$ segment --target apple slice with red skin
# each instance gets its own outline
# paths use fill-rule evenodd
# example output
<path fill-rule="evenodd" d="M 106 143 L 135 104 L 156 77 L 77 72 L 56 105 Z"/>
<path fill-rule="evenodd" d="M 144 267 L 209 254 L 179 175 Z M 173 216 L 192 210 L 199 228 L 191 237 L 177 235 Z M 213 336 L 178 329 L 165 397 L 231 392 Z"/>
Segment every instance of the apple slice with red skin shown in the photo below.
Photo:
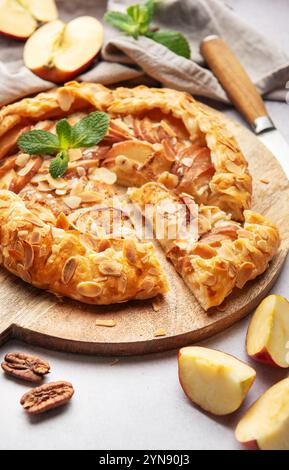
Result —
<path fill-rule="evenodd" d="M 286 378 L 271 387 L 250 407 L 241 419 L 237 426 L 235 433 L 237 440 L 250 448 L 254 447 L 263 450 L 289 450 L 289 378 Z"/>
<path fill-rule="evenodd" d="M 103 28 L 100 22 L 95 18 L 87 16 L 83 16 L 75 19 L 66 24 L 60 20 L 56 20 L 42 26 L 32 35 L 26 43 L 24 49 L 24 63 L 33 73 L 46 80 L 52 81 L 56 83 L 63 83 L 70 80 L 88 68 L 100 51 L 103 43 Z"/>
<path fill-rule="evenodd" d="M 263 300 L 255 311 L 248 328 L 246 344 L 248 356 L 260 362 L 283 368 L 289 368 L 289 302 L 284 297 L 277 295 L 270 295 Z"/>
<path fill-rule="evenodd" d="M 0 0 L 0 33 L 8 37 L 24 41 L 35 31 L 38 26 L 39 22 L 48 22 L 54 20 L 58 17 L 57 9 L 54 0 Z"/>
<path fill-rule="evenodd" d="M 23 5 L 31 14 L 38 22 L 42 22 L 44 23 L 52 21 L 58 18 L 58 13 L 56 5 L 54 0 L 19 0 L 17 1 L 23 4 Z"/>
<path fill-rule="evenodd" d="M 182 387 L 188 398 L 203 409 L 216 415 L 225 415 L 233 412 L 240 407 L 251 386 L 255 379 L 256 373 L 251 367 L 234 357 L 220 351 L 196 346 L 182 348 L 179 352 L 178 362 L 179 370 L 179 379 Z"/>

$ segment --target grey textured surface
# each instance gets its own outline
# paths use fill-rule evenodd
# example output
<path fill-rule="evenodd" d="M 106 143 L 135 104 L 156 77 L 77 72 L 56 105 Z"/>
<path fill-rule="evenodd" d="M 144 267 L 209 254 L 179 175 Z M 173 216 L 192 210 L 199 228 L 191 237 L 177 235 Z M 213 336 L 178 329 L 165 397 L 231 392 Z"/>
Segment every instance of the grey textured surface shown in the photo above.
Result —
<path fill-rule="evenodd" d="M 78 356 L 47 351 L 14 342 L 10 342 L 0 349 L 1 358 L 7 351 L 18 350 L 37 353 L 51 362 L 52 368 L 50 380 L 66 379 L 74 384 L 76 392 L 71 404 L 62 410 L 54 411 L 42 417 L 28 418 L 19 405 L 20 396 L 29 388 L 25 385 L 0 375 L 0 449 L 183 449 L 242 449 L 234 437 L 234 429 L 239 418 L 249 404 L 253 401 L 270 385 L 288 375 L 288 371 L 280 371 L 264 366 L 257 365 L 257 380 L 241 409 L 231 416 L 223 418 L 215 418 L 202 412 L 191 404 L 184 395 L 178 383 L 177 370 L 177 352 L 172 352 L 152 356 L 123 359 L 113 365 L 111 359 Z M 243 18 L 248 20 L 252 25 L 262 29 L 289 52 L 289 35 L 287 21 L 289 13 L 289 4 L 287 0 L 226 0 Z M 247 361 L 245 350 L 245 335 L 249 319 L 247 318 L 225 332 L 202 344 L 225 351 Z M 289 142 L 289 106 L 284 103 L 269 103 L 269 111 L 277 124 Z M 289 263 L 288 261 L 273 291 L 288 297 Z M 230 110 L 229 114 L 238 118 L 237 114 Z"/>

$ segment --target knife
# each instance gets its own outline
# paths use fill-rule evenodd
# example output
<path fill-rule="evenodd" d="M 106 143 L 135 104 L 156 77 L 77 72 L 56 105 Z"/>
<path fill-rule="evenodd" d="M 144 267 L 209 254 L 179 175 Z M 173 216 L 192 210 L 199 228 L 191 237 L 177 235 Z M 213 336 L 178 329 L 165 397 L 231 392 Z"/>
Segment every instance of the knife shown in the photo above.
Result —
<path fill-rule="evenodd" d="M 261 96 L 245 70 L 236 56 L 223 39 L 215 35 L 209 35 L 201 42 L 200 51 L 207 64 L 219 81 L 234 105 L 245 118 L 261 141 L 271 152 L 276 157 L 289 179 L 289 146 L 281 134 L 276 128 L 269 115 Z"/>

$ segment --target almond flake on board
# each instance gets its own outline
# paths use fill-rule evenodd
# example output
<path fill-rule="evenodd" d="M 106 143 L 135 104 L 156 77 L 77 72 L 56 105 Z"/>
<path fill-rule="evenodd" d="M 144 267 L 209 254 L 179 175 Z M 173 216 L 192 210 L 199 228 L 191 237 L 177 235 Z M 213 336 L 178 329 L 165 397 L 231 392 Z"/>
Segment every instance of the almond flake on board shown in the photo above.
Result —
<path fill-rule="evenodd" d="M 166 332 L 165 328 L 159 328 L 158 330 L 154 332 L 154 337 L 166 336 L 167 332 Z"/>
<path fill-rule="evenodd" d="M 161 306 L 161 302 L 159 297 L 156 297 L 152 302 L 152 306 L 154 311 L 157 312 L 160 310 Z"/>
<path fill-rule="evenodd" d="M 115 325 L 117 324 L 115 320 L 108 320 L 110 319 L 105 320 L 99 319 L 100 320 L 96 320 L 96 326 L 111 327 L 117 326 Z"/>
<path fill-rule="evenodd" d="M 260 181 L 261 182 L 265 184 L 269 184 L 271 182 L 266 178 L 261 178 Z"/>

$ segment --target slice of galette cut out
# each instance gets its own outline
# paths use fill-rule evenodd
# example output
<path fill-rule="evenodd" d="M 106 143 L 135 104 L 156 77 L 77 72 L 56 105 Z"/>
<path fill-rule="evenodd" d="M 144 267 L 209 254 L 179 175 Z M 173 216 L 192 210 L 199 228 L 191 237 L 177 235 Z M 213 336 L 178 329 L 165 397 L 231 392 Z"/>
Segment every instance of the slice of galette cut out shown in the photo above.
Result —
<path fill-rule="evenodd" d="M 136 203 L 152 225 L 156 236 L 167 256 L 205 310 L 221 304 L 226 297 L 231 293 L 234 287 L 242 288 L 246 282 L 263 273 L 267 268 L 269 262 L 277 251 L 280 241 L 277 228 L 263 216 L 248 210 L 244 212 L 245 220 L 243 225 L 232 220 L 230 215 L 225 213 L 215 206 L 197 206 L 193 198 L 186 194 L 177 195 L 159 183 L 148 183 L 140 188 L 129 190 L 129 196 L 132 202 Z M 171 233 L 176 233 L 175 239 Z"/>

